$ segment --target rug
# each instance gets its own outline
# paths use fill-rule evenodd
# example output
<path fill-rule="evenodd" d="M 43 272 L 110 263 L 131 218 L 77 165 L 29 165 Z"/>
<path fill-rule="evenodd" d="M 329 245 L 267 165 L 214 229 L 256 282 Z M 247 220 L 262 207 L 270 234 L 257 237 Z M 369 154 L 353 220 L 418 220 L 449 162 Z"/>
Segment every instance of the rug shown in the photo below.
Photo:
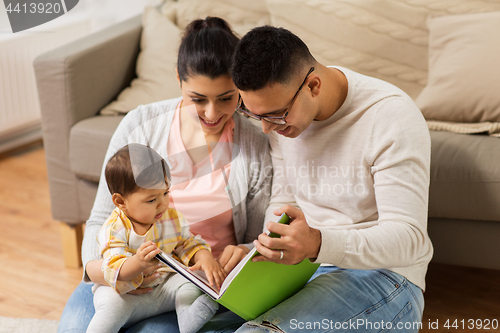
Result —
<path fill-rule="evenodd" d="M 32 318 L 14 318 L 0 317 L 0 333 L 56 333 L 57 331 L 58 321 L 56 320 L 30 319 Z"/>

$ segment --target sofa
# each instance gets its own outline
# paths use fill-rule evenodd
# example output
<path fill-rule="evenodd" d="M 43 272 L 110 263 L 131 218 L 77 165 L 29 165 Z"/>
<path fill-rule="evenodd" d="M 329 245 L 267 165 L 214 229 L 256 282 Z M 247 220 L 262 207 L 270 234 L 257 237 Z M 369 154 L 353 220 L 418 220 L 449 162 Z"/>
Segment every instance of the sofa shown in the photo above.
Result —
<path fill-rule="evenodd" d="M 127 112 L 139 105 L 181 95 L 175 77 L 176 52 L 182 29 L 192 19 L 209 15 L 224 17 L 238 34 L 243 34 L 254 26 L 269 24 L 286 27 L 304 40 L 317 60 L 326 65 L 338 65 L 394 83 L 414 99 L 428 121 L 432 143 L 428 231 L 434 247 L 433 262 L 494 269 L 500 269 L 500 140 L 497 136 L 500 129 L 500 94 L 490 94 L 500 87 L 498 66 L 487 66 L 500 52 L 500 40 L 493 34 L 479 38 L 467 34 L 487 35 L 482 30 L 500 31 L 500 4 L 494 1 L 436 0 L 259 0 L 248 2 L 233 0 L 180 0 L 166 2 L 159 8 L 147 8 L 143 14 L 36 57 L 34 65 L 41 108 L 43 137 L 46 157 L 53 218 L 60 222 L 65 261 L 68 268 L 81 266 L 80 251 L 83 229 L 92 207 L 107 146 L 114 130 Z"/>

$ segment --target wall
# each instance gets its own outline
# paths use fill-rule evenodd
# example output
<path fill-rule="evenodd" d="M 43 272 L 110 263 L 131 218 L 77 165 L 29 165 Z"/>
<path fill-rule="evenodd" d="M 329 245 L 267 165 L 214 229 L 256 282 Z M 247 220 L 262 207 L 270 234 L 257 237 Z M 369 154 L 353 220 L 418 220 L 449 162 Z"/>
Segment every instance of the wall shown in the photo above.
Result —
<path fill-rule="evenodd" d="M 32 63 L 37 56 L 47 51 L 118 22 L 141 13 L 144 7 L 148 5 L 159 5 L 163 0 L 80 0 L 76 7 L 64 15 L 42 25 L 14 34 L 11 29 L 7 14 L 4 6 L 0 3 L 0 153 L 37 140 L 41 140 L 41 120 L 39 103 Z"/>

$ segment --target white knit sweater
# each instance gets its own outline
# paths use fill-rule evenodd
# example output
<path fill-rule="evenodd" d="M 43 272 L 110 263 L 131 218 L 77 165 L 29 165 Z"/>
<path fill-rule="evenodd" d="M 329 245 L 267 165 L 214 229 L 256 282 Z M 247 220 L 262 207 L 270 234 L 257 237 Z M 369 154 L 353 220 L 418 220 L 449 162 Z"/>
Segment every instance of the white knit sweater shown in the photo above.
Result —
<path fill-rule="evenodd" d="M 427 219 L 430 155 L 430 136 L 423 116 L 409 96 L 389 83 L 342 68 L 336 67 L 344 73 L 348 81 L 348 95 L 341 108 L 326 120 L 314 122 L 296 138 L 292 139 L 284 137 L 273 132 L 270 136 L 271 151 L 274 173 L 271 204 L 266 213 L 266 221 L 274 218 L 273 210 L 285 204 L 297 205 L 303 212 L 310 226 L 320 229 L 322 241 L 317 262 L 332 264 L 342 268 L 363 269 L 389 269 L 402 275 L 421 288 L 425 289 L 425 275 L 433 250 L 427 231 Z"/>

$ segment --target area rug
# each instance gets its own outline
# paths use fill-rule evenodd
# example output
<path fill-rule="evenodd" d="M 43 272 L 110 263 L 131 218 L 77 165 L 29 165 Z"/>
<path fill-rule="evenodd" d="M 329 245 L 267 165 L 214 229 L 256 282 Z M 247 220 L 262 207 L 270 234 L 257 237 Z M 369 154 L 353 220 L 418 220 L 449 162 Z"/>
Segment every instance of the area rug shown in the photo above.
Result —
<path fill-rule="evenodd" d="M 58 321 L 56 320 L 30 319 L 32 318 L 14 318 L 0 317 L 0 333 L 56 333 L 57 331 Z"/>

